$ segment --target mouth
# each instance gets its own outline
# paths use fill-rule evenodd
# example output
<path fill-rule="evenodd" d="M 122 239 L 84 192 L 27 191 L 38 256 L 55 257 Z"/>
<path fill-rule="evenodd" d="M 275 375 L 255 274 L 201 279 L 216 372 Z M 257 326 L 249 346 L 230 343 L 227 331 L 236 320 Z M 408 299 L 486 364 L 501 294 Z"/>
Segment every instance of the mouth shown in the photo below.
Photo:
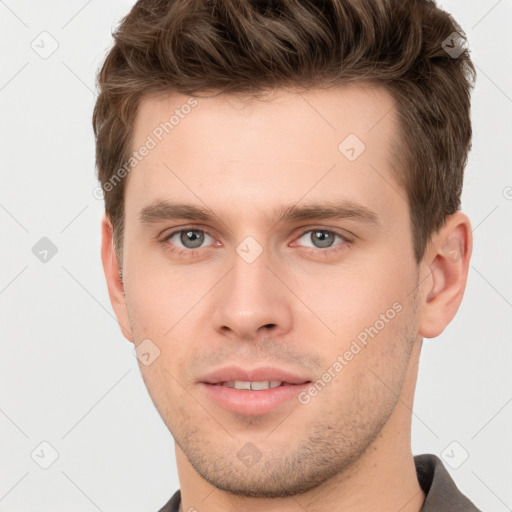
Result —
<path fill-rule="evenodd" d="M 278 409 L 291 400 L 296 399 L 298 394 L 311 384 L 311 380 L 278 368 L 259 368 L 251 370 L 245 370 L 238 367 L 232 367 L 215 371 L 201 380 L 199 384 L 209 400 L 221 408 L 238 414 L 250 416 L 263 415 Z M 298 399 L 295 404 L 300 405 Z"/>
<path fill-rule="evenodd" d="M 199 380 L 202 382 L 217 385 L 226 385 L 229 387 L 236 387 L 239 389 L 265 389 L 271 387 L 277 387 L 284 384 L 291 385 L 302 384 L 306 382 L 311 382 L 309 378 L 299 375 L 287 370 L 274 367 L 259 367 L 251 369 L 246 369 L 236 366 L 231 366 L 214 370 Z"/>
<path fill-rule="evenodd" d="M 230 381 L 228 382 L 223 382 L 212 384 L 219 386 L 224 386 L 240 390 L 249 390 L 258 391 L 275 388 L 286 385 L 296 385 L 282 381 Z"/>

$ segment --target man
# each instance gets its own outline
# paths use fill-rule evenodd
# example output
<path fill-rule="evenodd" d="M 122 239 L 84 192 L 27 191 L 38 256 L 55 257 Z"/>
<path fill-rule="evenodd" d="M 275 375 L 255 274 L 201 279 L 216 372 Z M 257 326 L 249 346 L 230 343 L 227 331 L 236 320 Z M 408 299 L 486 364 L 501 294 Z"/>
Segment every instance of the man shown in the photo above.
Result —
<path fill-rule="evenodd" d="M 134 344 L 142 374 L 153 401 L 175 440 L 180 489 L 160 511 L 391 511 L 478 510 L 456 487 L 439 458 L 431 454 L 412 456 L 410 437 L 412 408 L 422 339 L 437 337 L 452 320 L 463 298 L 472 248 L 471 224 L 459 209 L 464 169 L 471 143 L 470 94 L 475 72 L 456 22 L 430 0 L 239 1 L 140 0 L 121 24 L 99 76 L 100 92 L 94 114 L 99 178 L 105 195 L 102 257 L 110 298 L 124 336 Z"/>

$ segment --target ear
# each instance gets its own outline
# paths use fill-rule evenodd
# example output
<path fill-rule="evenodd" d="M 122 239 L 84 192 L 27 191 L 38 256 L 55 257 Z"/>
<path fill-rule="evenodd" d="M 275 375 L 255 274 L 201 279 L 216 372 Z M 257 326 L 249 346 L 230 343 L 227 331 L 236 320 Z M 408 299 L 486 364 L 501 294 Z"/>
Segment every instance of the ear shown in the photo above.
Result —
<path fill-rule="evenodd" d="M 105 214 L 102 220 L 102 236 L 101 257 L 111 303 L 115 313 L 123 335 L 129 341 L 133 343 L 133 338 L 131 330 L 126 302 L 124 292 L 124 286 L 119 273 L 120 267 L 114 247 L 113 236 L 113 229 L 109 218 Z"/>
<path fill-rule="evenodd" d="M 420 277 L 426 275 L 421 284 L 421 311 L 419 329 L 419 334 L 424 337 L 431 338 L 440 335 L 456 314 L 462 299 L 466 285 L 473 242 L 471 225 L 468 217 L 459 211 L 448 217 L 441 229 L 434 234 L 422 260 Z"/>

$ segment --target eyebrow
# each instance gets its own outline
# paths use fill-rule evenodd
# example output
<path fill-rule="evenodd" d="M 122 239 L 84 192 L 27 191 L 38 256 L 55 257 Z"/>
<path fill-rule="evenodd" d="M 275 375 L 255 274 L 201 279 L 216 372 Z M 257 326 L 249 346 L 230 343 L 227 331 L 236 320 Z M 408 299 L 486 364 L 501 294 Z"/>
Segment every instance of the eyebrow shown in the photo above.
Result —
<path fill-rule="evenodd" d="M 279 222 L 291 223 L 308 220 L 331 219 L 351 219 L 364 223 L 382 226 L 382 222 L 378 214 L 366 206 L 350 200 L 341 200 L 336 202 L 330 201 L 299 205 L 295 204 L 282 206 L 273 209 L 272 214 L 265 219 L 271 224 Z M 139 222 L 144 225 L 150 225 L 161 221 L 183 219 L 206 222 L 213 222 L 218 216 L 210 209 L 190 204 L 169 202 L 165 200 L 158 200 L 142 208 L 139 213 Z"/>

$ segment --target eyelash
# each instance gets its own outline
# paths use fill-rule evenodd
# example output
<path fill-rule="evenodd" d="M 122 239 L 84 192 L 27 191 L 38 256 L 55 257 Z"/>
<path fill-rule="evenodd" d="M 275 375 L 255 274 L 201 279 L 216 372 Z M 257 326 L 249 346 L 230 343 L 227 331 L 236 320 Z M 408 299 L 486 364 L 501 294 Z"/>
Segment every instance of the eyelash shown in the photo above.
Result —
<path fill-rule="evenodd" d="M 317 227 L 308 229 L 302 232 L 297 238 L 298 239 L 302 238 L 305 234 L 316 231 L 321 231 L 339 236 L 344 241 L 335 246 L 326 248 L 302 247 L 309 253 L 321 254 L 321 255 L 326 257 L 335 254 L 339 251 L 344 249 L 352 244 L 353 240 L 348 237 L 344 234 L 335 230 Z M 174 235 L 188 231 L 202 232 L 210 236 L 205 230 L 194 228 L 186 228 L 186 227 L 172 232 L 164 237 L 161 241 L 162 244 L 166 245 L 166 250 L 172 254 L 181 257 L 188 257 L 193 258 L 198 255 L 196 254 L 207 247 L 202 247 L 194 249 L 178 248 L 167 243 Z"/>

